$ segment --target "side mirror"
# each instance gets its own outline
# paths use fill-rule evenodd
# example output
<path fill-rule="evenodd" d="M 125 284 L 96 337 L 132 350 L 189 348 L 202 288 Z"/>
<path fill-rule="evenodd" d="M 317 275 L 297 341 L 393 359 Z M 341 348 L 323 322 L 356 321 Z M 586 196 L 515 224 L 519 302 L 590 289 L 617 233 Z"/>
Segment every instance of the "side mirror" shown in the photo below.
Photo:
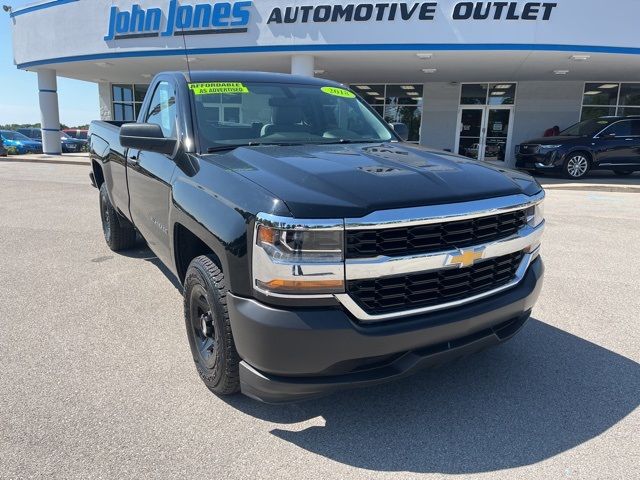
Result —
<path fill-rule="evenodd" d="M 160 126 L 156 124 L 134 123 L 121 125 L 119 140 L 122 146 L 129 148 L 146 151 L 161 153 L 168 155 L 174 153 L 177 142 L 177 140 L 165 138 Z"/>
<path fill-rule="evenodd" d="M 391 126 L 395 132 L 403 141 L 407 141 L 409 137 L 409 129 L 407 125 L 403 123 L 392 123 Z"/>

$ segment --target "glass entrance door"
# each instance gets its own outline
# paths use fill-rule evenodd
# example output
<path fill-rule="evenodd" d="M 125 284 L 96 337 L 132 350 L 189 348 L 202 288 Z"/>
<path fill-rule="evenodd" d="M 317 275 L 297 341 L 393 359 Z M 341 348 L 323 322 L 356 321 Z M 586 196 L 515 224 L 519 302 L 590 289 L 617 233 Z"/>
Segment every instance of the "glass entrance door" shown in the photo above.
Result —
<path fill-rule="evenodd" d="M 505 161 L 505 154 L 507 150 L 507 144 L 510 136 L 511 118 L 512 108 L 488 108 L 485 114 L 487 120 L 485 132 L 486 136 L 484 143 L 484 154 L 481 160 Z"/>
<path fill-rule="evenodd" d="M 464 107 L 459 110 L 459 123 L 460 127 L 457 144 L 459 154 L 473 159 L 491 161 L 504 161 L 506 152 L 508 151 L 512 124 L 512 107 L 495 107 L 488 106 L 471 108 Z"/>
<path fill-rule="evenodd" d="M 479 159 L 480 147 L 482 140 L 484 113 L 484 108 L 461 108 L 459 115 L 459 123 L 460 127 L 458 145 L 458 154 L 476 159 Z"/>

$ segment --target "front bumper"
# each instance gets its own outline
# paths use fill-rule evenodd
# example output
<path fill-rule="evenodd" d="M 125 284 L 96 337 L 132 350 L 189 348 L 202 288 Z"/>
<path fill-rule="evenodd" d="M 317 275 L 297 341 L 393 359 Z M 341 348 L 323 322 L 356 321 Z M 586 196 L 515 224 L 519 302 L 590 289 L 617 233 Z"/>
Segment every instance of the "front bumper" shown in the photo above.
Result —
<path fill-rule="evenodd" d="M 406 376 L 422 368 L 451 360 L 508 340 L 523 327 L 540 293 L 544 269 L 540 258 L 533 262 L 524 278 L 517 286 L 488 298 L 456 308 L 372 325 L 364 325 L 357 322 L 341 307 L 330 308 L 280 309 L 264 305 L 254 300 L 229 295 L 228 306 L 236 347 L 241 358 L 240 371 L 241 389 L 246 395 L 268 403 L 276 403 L 313 398 L 343 389 L 378 384 Z"/>
<path fill-rule="evenodd" d="M 561 172 L 564 159 L 564 157 L 559 151 L 552 151 L 547 153 L 529 154 L 516 154 L 516 168 L 529 171 L 546 172 Z"/>

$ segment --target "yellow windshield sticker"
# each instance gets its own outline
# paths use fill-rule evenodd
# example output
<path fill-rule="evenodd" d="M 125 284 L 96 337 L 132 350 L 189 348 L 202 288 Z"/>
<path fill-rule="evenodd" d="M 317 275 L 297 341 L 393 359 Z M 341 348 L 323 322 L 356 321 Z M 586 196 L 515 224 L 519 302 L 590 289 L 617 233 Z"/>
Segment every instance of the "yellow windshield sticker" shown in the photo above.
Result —
<path fill-rule="evenodd" d="M 328 87 L 322 87 L 321 89 L 324 93 L 335 96 L 345 98 L 356 98 L 356 95 L 348 90 L 340 88 L 326 86 Z"/>
<path fill-rule="evenodd" d="M 189 89 L 196 95 L 231 94 L 244 94 L 249 93 L 248 88 L 239 82 L 214 82 L 210 83 L 189 83 Z"/>

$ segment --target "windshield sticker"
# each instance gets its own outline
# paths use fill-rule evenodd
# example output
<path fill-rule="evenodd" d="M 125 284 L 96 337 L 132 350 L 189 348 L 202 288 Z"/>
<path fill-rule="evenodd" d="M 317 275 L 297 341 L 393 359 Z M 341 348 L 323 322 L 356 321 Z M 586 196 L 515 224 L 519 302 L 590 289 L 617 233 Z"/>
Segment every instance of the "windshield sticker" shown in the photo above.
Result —
<path fill-rule="evenodd" d="M 249 93 L 248 88 L 239 82 L 215 82 L 211 83 L 189 83 L 189 89 L 196 95 L 231 94 L 244 94 Z"/>
<path fill-rule="evenodd" d="M 343 98 L 356 98 L 356 95 L 348 90 L 340 88 L 326 86 L 328 87 L 322 87 L 321 89 L 324 93 L 335 96 Z"/>

